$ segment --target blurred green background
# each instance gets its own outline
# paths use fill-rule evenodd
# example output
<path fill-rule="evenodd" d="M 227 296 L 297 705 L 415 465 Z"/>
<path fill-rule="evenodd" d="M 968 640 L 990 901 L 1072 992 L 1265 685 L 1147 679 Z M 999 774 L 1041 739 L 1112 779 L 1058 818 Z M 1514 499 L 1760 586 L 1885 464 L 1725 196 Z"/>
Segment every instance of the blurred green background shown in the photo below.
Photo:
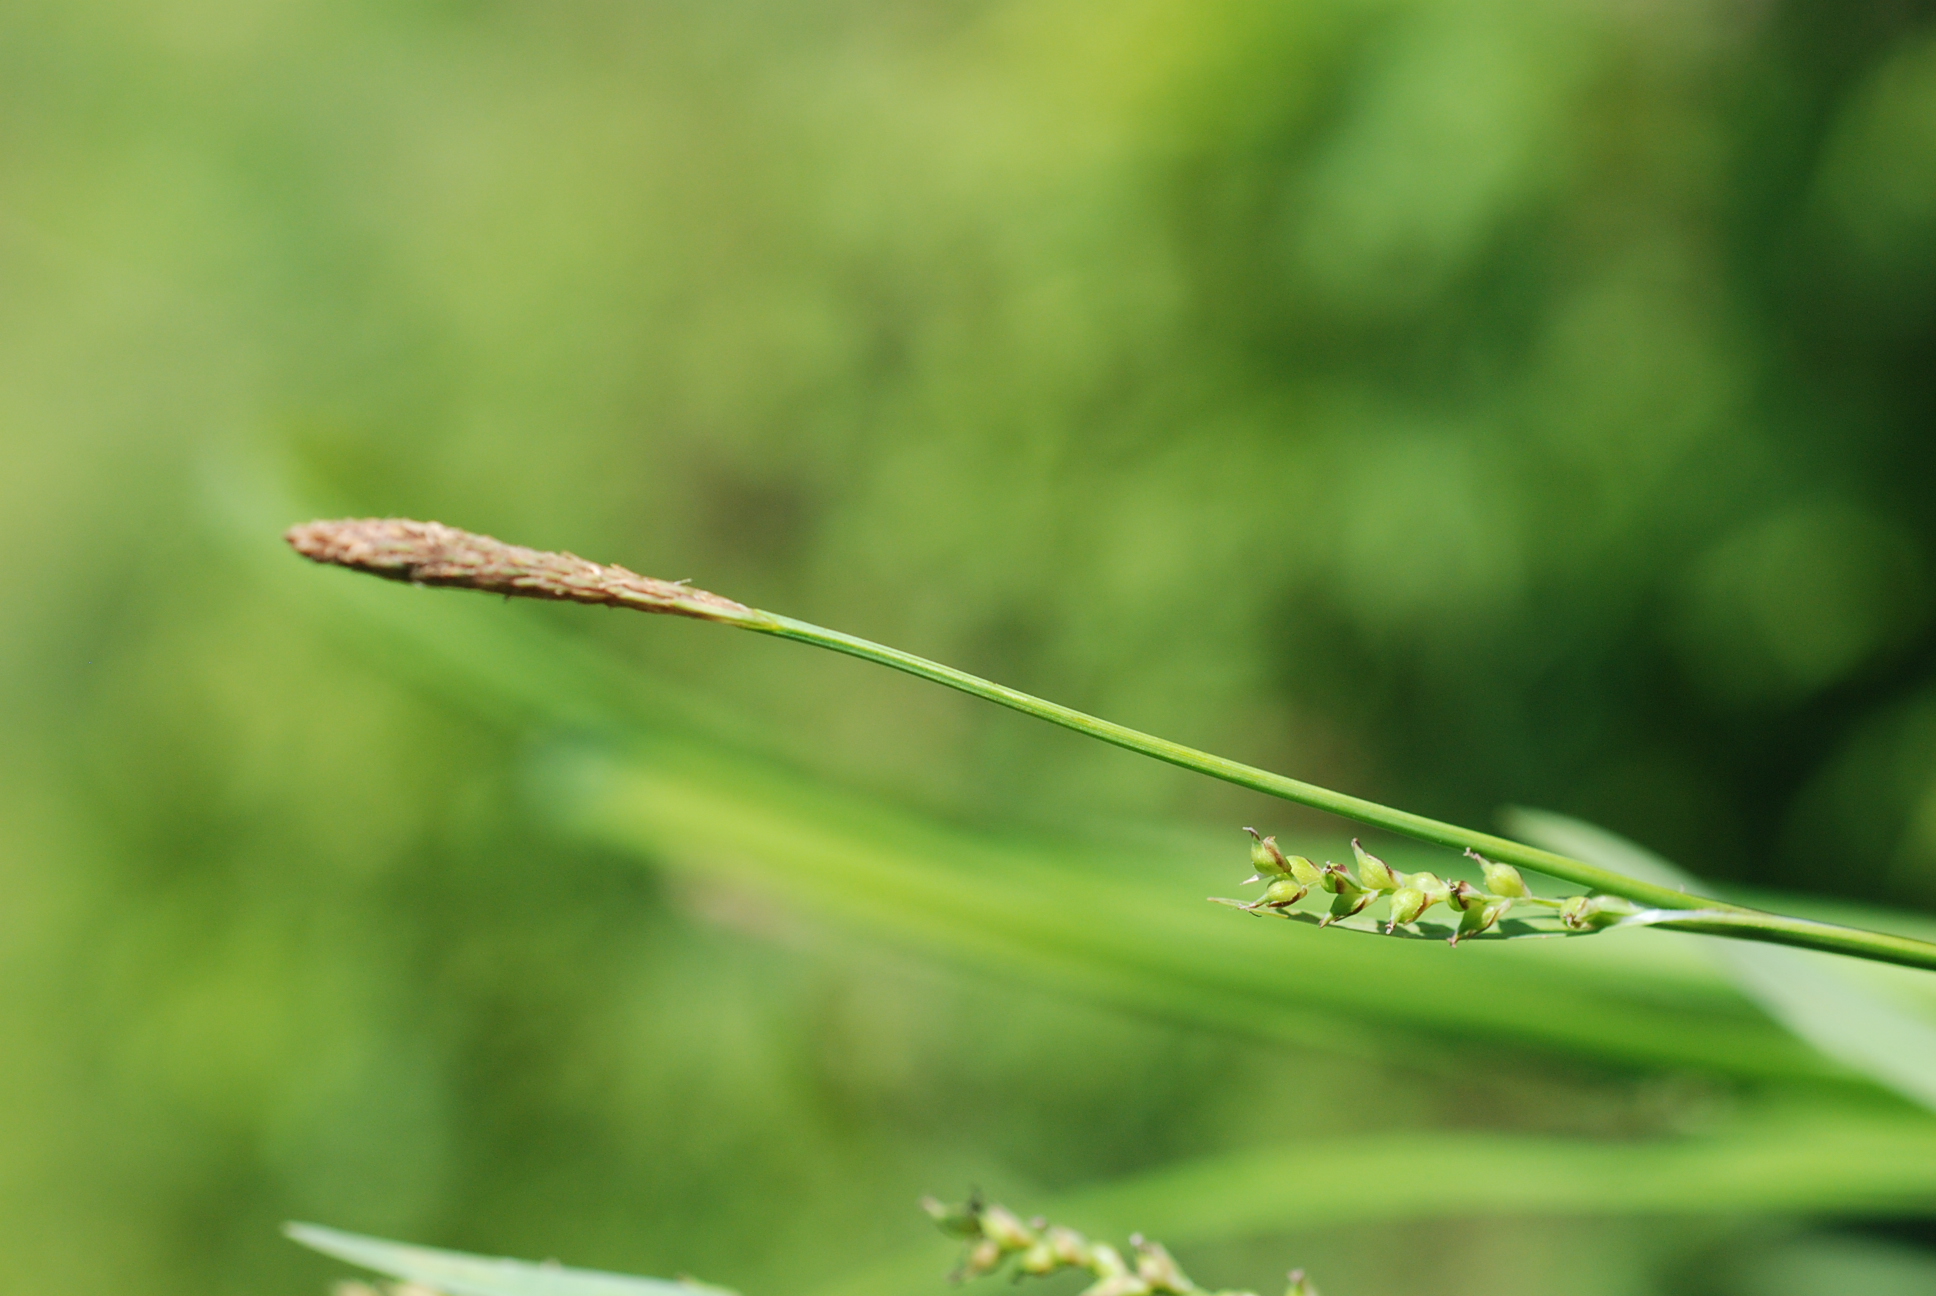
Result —
<path fill-rule="evenodd" d="M 410 514 L 610 560 L 917 651 L 1167 736 L 1477 827 L 1519 802 L 1596 820 L 1710 878 L 1913 913 L 1936 905 L 1936 17 L 1927 3 L 1662 0 L 743 0 L 13 2 L 0 8 L 0 535 L 0 1267 L 18 1292 L 315 1293 L 340 1270 L 279 1238 L 283 1218 L 636 1273 L 692 1272 L 760 1296 L 937 1294 L 952 1256 L 912 1203 L 979 1184 L 1020 1209 L 1169 1238 L 1200 1281 L 1272 1288 L 1289 1262 L 1313 1267 L 1327 1293 L 1903 1293 L 1936 1290 L 1936 1116 L 1787 1036 L 1687 937 L 1448 951 L 1252 922 L 1201 903 L 1243 875 L 1242 822 L 1335 857 L 1350 829 L 855 663 L 710 627 L 381 586 L 299 563 L 276 533 L 310 516 Z M 1914 976 L 1873 983 L 1918 1012 L 1936 1001 Z"/>

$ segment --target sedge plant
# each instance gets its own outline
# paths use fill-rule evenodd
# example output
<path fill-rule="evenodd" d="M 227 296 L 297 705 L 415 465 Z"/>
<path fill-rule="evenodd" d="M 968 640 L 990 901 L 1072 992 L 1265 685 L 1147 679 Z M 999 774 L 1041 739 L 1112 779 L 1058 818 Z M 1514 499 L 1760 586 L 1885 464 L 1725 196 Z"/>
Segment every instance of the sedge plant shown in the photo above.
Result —
<path fill-rule="evenodd" d="M 1397 869 L 1352 840 L 1352 862 L 1322 864 L 1282 850 L 1274 838 L 1249 827 L 1252 882 L 1265 888 L 1255 899 L 1218 901 L 1251 914 L 1397 937 L 1441 937 L 1452 944 L 1536 936 L 1582 936 L 1626 926 L 1652 925 L 1821 950 L 1936 970 L 1936 944 L 1745 908 L 1547 850 L 1400 811 L 1144 734 L 889 647 L 754 608 L 703 590 L 562 554 L 528 549 L 434 523 L 368 519 L 309 523 L 286 533 L 293 548 L 313 560 L 410 583 L 642 610 L 711 621 L 825 647 L 922 677 L 1167 762 L 1433 844 L 1462 849 L 1476 866 L 1476 881 Z M 965 1243 L 955 1281 L 1004 1274 L 1016 1280 L 1077 1271 L 1089 1279 L 1083 1296 L 1254 1296 L 1246 1292 L 1211 1292 L 1194 1284 L 1162 1245 L 1136 1234 L 1122 1250 L 1041 1218 L 1025 1219 L 976 1195 L 958 1206 L 927 1199 L 922 1204 L 941 1230 Z M 289 1233 L 304 1244 L 399 1279 L 392 1296 L 728 1296 L 720 1289 L 685 1278 L 669 1282 L 468 1256 L 294 1224 Z M 1535 894 L 1521 868 L 1585 888 L 1565 898 Z M 1315 1296 L 1302 1270 L 1292 1270 L 1286 1296 Z M 345 1296 L 378 1290 L 346 1283 Z"/>
<path fill-rule="evenodd" d="M 1402 873 L 1353 843 L 1356 867 L 1285 855 L 1270 838 L 1251 829 L 1253 880 L 1267 884 L 1256 901 L 1219 900 L 1248 912 L 1395 936 L 1443 935 L 1453 945 L 1463 940 L 1585 934 L 1626 926 L 1653 926 L 1813 949 L 1936 971 L 1936 943 L 1751 908 L 1626 875 L 1579 859 L 1318 786 L 1126 727 L 889 646 L 742 604 L 715 593 L 561 553 L 531 549 L 433 522 L 398 519 L 346 519 L 305 523 L 286 532 L 287 543 L 306 558 L 420 586 L 465 588 L 511 597 L 575 602 L 693 618 L 826 648 L 910 674 L 1171 764 L 1373 827 L 1467 853 L 1478 863 L 1484 882 L 1447 881 L 1432 872 Z M 1566 899 L 1538 896 L 1526 885 L 1521 868 L 1585 889 Z M 1441 904 L 1449 920 L 1434 926 L 1426 914 Z M 1322 913 L 1301 906 L 1313 896 L 1321 902 Z M 1382 924 L 1372 905 L 1385 907 Z"/>

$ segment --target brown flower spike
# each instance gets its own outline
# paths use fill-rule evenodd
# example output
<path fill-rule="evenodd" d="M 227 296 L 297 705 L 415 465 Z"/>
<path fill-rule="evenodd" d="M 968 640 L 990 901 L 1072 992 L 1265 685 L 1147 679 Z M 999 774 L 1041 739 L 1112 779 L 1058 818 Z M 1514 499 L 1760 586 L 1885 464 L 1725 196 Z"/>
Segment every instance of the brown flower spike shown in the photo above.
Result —
<path fill-rule="evenodd" d="M 706 591 L 634 573 L 622 566 L 598 564 L 569 553 L 534 550 L 438 523 L 399 519 L 347 519 L 311 522 L 288 529 L 285 540 L 303 557 L 417 585 L 467 588 L 505 595 L 623 607 L 741 625 L 757 623 L 761 615 L 744 605 Z"/>

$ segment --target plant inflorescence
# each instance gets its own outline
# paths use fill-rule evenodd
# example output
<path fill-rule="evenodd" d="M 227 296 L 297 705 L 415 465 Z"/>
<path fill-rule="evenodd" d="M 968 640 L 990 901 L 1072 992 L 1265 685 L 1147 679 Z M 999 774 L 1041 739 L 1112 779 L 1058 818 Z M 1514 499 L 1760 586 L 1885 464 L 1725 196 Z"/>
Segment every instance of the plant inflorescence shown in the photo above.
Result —
<path fill-rule="evenodd" d="M 1534 895 L 1516 867 L 1489 859 L 1472 849 L 1465 853 L 1482 871 L 1481 885 L 1464 879 L 1445 880 L 1430 871 L 1404 872 L 1365 850 L 1356 838 L 1351 843 L 1358 871 L 1332 861 L 1320 867 L 1302 855 L 1286 855 L 1273 838 L 1246 827 L 1253 840 L 1250 860 L 1255 871 L 1244 884 L 1267 883 L 1264 893 L 1251 903 L 1218 900 L 1249 912 L 1313 918 L 1321 928 L 1359 916 L 1380 900 L 1387 902 L 1384 934 L 1397 935 L 1401 927 L 1416 935 L 1420 919 L 1439 903 L 1459 916 L 1447 939 L 1452 945 L 1493 931 L 1517 905 L 1539 911 L 1565 931 L 1582 933 L 1647 916 L 1638 906 L 1618 896 L 1584 893 L 1561 899 Z M 1295 907 L 1315 893 L 1332 897 L 1322 916 Z"/>
<path fill-rule="evenodd" d="M 1091 1241 L 1076 1231 L 1038 1217 L 1026 1221 L 1000 1205 L 985 1203 L 978 1193 L 960 1205 L 949 1205 L 929 1196 L 921 1204 L 944 1232 L 963 1239 L 968 1246 L 950 1281 L 960 1282 L 1010 1269 L 1014 1278 L 1043 1277 L 1067 1270 L 1087 1271 L 1096 1279 L 1081 1296 L 1256 1296 L 1250 1292 L 1229 1291 L 1209 1292 L 1193 1283 L 1162 1244 L 1135 1234 L 1129 1240 L 1129 1258 L 1111 1244 Z M 1290 1271 L 1286 1296 L 1319 1296 L 1302 1269 Z"/>

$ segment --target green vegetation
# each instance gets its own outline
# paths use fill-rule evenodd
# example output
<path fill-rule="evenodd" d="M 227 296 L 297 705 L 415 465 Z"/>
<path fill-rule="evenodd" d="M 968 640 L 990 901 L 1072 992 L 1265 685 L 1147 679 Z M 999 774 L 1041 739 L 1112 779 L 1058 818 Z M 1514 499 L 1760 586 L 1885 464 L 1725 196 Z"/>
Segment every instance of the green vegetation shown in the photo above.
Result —
<path fill-rule="evenodd" d="M 1502 805 L 1542 806 L 1648 846 L 1730 902 L 1928 940 L 1936 872 L 1932 312 L 1936 312 L 1932 33 L 1914 7 L 1843 5 L 846 3 L 27 4 L 0 15 L 0 536 L 13 559 L 0 641 L 0 1252 L 19 1291 L 314 1296 L 345 1270 L 280 1238 L 282 1220 L 615 1272 L 701 1275 L 758 1296 L 938 1294 L 956 1251 L 912 1207 L 920 1193 L 981 1187 L 1096 1237 L 1159 1236 L 1202 1284 L 1275 1293 L 1292 1258 L 1332 1296 L 1773 1296 L 1927 1290 L 1936 1130 L 1902 1026 L 1936 1018 L 1926 973 L 1701 937 L 1637 932 L 1447 948 L 1253 919 L 1202 901 L 1239 894 L 1243 823 L 1316 860 L 1346 859 L 1353 828 L 843 659 L 701 625 L 398 589 L 297 563 L 272 536 L 295 517 L 413 515 L 641 565 L 1273 770 L 1585 858 L 1498 818 Z M 1402 871 L 1446 873 L 1449 853 L 1378 834 L 1363 845 Z"/>

